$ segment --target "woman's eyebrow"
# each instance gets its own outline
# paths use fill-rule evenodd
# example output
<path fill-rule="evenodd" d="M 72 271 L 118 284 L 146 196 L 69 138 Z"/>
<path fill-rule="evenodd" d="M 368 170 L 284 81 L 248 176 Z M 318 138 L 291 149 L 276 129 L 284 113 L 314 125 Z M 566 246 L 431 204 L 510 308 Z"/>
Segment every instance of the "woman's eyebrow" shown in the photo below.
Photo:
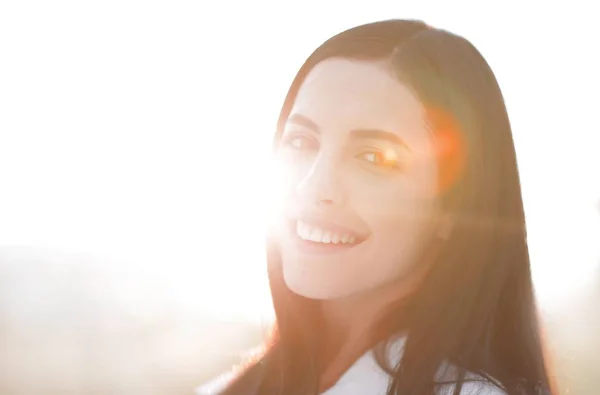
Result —
<path fill-rule="evenodd" d="M 356 139 L 374 139 L 385 140 L 397 145 L 401 145 L 410 152 L 410 149 L 403 139 L 398 136 L 398 134 L 390 132 L 380 129 L 367 128 L 365 129 L 356 129 L 351 131 L 351 136 Z"/>
<path fill-rule="evenodd" d="M 306 116 L 299 113 L 294 113 L 289 116 L 286 122 L 300 126 L 306 127 L 306 128 L 310 129 L 316 133 L 320 133 L 320 130 L 317 124 L 312 120 Z"/>
<path fill-rule="evenodd" d="M 380 129 L 374 128 L 358 128 L 360 129 L 355 129 L 350 132 L 351 137 L 355 139 L 374 139 L 385 140 L 394 144 L 402 146 L 410 152 L 410 149 L 403 139 L 396 133 L 394 133 Z M 307 128 L 316 133 L 320 133 L 320 129 L 316 123 L 308 117 L 299 113 L 291 114 L 286 123 L 289 124 L 293 124 Z"/>

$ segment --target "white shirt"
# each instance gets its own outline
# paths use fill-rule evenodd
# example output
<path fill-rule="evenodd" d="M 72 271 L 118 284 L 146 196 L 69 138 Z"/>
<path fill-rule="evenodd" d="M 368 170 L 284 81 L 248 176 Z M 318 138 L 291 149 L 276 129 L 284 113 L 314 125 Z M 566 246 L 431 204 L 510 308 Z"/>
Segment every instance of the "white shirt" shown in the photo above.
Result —
<path fill-rule="evenodd" d="M 373 351 L 371 350 L 358 359 L 339 379 L 333 386 L 320 395 L 385 395 L 390 379 L 389 375 L 378 365 Z M 505 392 L 488 383 L 482 382 L 464 382 L 460 395 L 505 395 Z M 196 395 L 214 395 L 219 393 L 233 377 L 233 373 L 228 373 L 199 387 L 196 391 Z M 394 360 L 399 360 L 404 342 L 404 337 L 392 344 L 392 351 L 389 355 L 395 355 Z M 440 371 L 440 379 L 444 379 L 444 376 L 456 370 L 450 365 L 446 364 Z M 441 395 L 453 395 L 454 385 L 447 385 L 438 392 Z M 478 378 L 473 374 L 468 374 L 467 379 Z"/>

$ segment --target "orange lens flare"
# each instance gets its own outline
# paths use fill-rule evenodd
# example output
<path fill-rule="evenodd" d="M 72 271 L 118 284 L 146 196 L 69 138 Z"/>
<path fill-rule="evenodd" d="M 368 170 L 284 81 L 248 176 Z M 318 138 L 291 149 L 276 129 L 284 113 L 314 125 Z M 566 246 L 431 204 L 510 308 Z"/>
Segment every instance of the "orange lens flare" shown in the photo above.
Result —
<path fill-rule="evenodd" d="M 457 121 L 451 114 L 446 111 L 438 109 L 430 109 L 428 113 L 435 138 L 435 153 L 438 164 L 438 193 L 442 194 L 453 188 L 459 180 L 464 172 L 466 161 L 466 143 Z"/>

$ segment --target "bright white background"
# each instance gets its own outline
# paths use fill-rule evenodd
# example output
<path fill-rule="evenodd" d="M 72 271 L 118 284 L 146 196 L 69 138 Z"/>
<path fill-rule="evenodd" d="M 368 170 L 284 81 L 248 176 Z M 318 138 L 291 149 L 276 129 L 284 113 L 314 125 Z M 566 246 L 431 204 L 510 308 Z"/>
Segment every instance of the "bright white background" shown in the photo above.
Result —
<path fill-rule="evenodd" d="M 388 18 L 417 18 L 467 37 L 479 48 L 498 76 L 512 121 L 522 177 L 535 282 L 543 308 L 559 307 L 598 278 L 600 257 L 600 179 L 598 101 L 600 63 L 595 47 L 600 34 L 592 8 L 583 1 L 555 2 L 495 2 L 433 1 L 347 2 L 283 1 L 275 5 L 262 1 L 243 2 L 73 1 L 7 1 L 0 3 L 0 247 L 29 247 L 60 262 L 65 253 L 93 257 L 104 269 L 140 278 L 139 284 L 166 290 L 182 309 L 254 319 L 270 309 L 264 273 L 263 232 L 270 206 L 267 185 L 269 145 L 281 101 L 298 67 L 316 46 L 335 32 L 359 23 Z M 141 295 L 151 307 L 152 295 Z M 78 264 L 70 257 L 63 264 Z"/>

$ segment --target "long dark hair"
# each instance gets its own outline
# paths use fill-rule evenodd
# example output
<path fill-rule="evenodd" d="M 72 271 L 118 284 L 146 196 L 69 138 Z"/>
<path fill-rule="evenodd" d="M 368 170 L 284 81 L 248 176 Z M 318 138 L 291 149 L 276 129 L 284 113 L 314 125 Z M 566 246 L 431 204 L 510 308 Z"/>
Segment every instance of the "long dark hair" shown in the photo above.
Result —
<path fill-rule="evenodd" d="M 530 271 L 523 206 L 515 152 L 510 125 L 501 91 L 490 68 L 478 50 L 466 39 L 417 21 L 389 20 L 355 27 L 330 38 L 309 57 L 299 71 L 290 88 L 281 110 L 276 137 L 276 143 L 301 85 L 313 66 L 325 59 L 335 57 L 360 60 L 387 61 L 400 80 L 412 89 L 428 111 L 431 128 L 436 133 L 451 129 L 459 132 L 462 163 L 440 161 L 440 174 L 453 182 L 442 185 L 442 204 L 452 218 L 452 227 L 445 243 L 439 246 L 438 257 L 416 293 L 408 299 L 389 306 L 370 345 L 374 346 L 404 330 L 409 330 L 399 366 L 389 366 L 379 357 L 379 362 L 390 375 L 388 394 L 418 395 L 433 394 L 440 385 L 435 376 L 444 362 L 450 362 L 459 372 L 453 382 L 458 395 L 468 372 L 510 394 L 550 393 L 550 381 L 544 356 Z M 284 284 L 276 243 L 268 242 L 269 275 L 276 318 L 276 323 L 261 355 L 248 363 L 226 389 L 224 394 L 316 394 L 322 367 L 319 363 L 321 324 L 317 301 L 309 300 L 291 292 Z"/>

